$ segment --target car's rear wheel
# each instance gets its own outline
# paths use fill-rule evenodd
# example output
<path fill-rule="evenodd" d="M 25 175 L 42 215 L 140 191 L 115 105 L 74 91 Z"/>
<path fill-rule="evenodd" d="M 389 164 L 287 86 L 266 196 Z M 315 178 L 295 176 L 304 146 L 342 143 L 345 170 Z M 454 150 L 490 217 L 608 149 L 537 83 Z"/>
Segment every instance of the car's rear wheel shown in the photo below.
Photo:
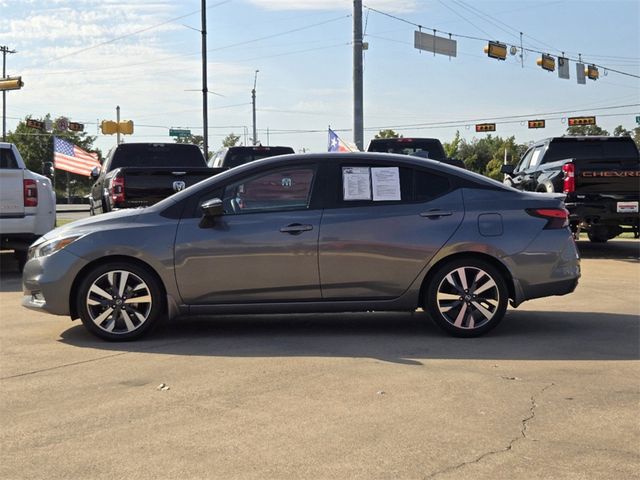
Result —
<path fill-rule="evenodd" d="M 131 263 L 115 262 L 96 267 L 86 274 L 80 285 L 77 301 L 77 310 L 84 325 L 91 333 L 105 340 L 120 341 L 137 339 L 154 327 L 164 310 L 164 304 L 161 286 L 156 277 L 146 268 Z"/>
<path fill-rule="evenodd" d="M 503 318 L 506 311 L 508 300 L 508 293 L 506 281 L 502 273 L 491 264 L 481 259 L 465 258 L 448 261 L 442 265 L 431 278 L 426 288 L 425 307 L 433 321 L 443 329 L 454 336 L 465 337 L 472 337 L 484 334 L 496 326 Z"/>

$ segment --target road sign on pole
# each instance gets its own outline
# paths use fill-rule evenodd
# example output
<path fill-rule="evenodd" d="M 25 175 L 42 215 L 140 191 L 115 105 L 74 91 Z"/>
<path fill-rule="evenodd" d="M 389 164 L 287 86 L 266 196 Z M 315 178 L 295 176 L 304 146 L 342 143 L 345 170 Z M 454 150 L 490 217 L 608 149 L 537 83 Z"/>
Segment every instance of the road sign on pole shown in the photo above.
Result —
<path fill-rule="evenodd" d="M 185 129 L 175 129 L 171 128 L 169 131 L 169 135 L 172 136 L 180 138 L 185 137 L 191 136 L 191 130 Z"/>

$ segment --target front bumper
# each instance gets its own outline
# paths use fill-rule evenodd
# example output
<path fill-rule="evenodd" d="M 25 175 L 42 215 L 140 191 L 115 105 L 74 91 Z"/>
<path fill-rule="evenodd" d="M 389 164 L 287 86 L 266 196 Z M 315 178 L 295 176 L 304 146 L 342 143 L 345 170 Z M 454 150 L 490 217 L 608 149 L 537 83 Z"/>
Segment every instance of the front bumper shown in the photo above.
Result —
<path fill-rule="evenodd" d="M 32 259 L 26 263 L 23 272 L 23 296 L 22 305 L 27 308 L 58 315 L 70 315 L 70 302 L 75 301 L 71 296 L 74 281 L 81 269 L 87 265 L 87 261 L 70 253 L 63 249 L 49 256 Z"/>

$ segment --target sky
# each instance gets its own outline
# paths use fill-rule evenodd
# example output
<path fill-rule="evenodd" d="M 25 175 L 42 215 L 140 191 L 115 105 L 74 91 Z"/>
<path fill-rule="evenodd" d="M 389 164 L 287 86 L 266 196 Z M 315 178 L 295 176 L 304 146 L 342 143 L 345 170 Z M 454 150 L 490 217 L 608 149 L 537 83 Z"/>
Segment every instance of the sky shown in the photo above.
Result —
<path fill-rule="evenodd" d="M 497 122 L 496 136 L 514 136 L 520 144 L 565 133 L 568 116 L 596 115 L 598 125 L 612 132 L 617 124 L 633 129 L 640 111 L 640 6 L 639 0 L 481 1 L 471 0 L 363 0 L 364 41 L 369 45 L 364 56 L 364 147 L 379 130 L 390 128 L 406 137 L 432 137 L 451 142 L 457 130 L 467 141 L 488 135 L 475 132 L 475 123 Z M 99 134 L 98 123 L 103 120 L 116 120 L 116 105 L 121 107 L 121 119 L 134 121 L 134 135 L 124 137 L 126 142 L 173 142 L 169 128 L 183 128 L 202 135 L 201 0 L 0 0 L 0 44 L 17 51 L 7 56 L 7 76 L 22 76 L 24 88 L 7 92 L 7 130 L 12 131 L 20 119 L 64 116 L 82 124 L 104 153 L 116 143 L 115 136 Z M 229 133 L 239 134 L 241 143 L 250 144 L 252 135 L 251 89 L 256 81 L 257 139 L 264 145 L 289 145 L 297 151 L 326 152 L 329 125 L 346 142 L 353 141 L 353 2 L 348 0 L 206 0 L 210 150 L 216 151 Z M 566 80 L 535 65 L 540 51 L 600 65 L 600 79 L 580 85 L 576 82 L 574 60 L 570 61 L 571 78 Z M 417 24 L 427 34 L 435 29 L 457 41 L 457 57 L 451 58 L 417 50 L 412 43 Z M 483 49 L 489 39 L 520 47 L 520 31 L 525 51 L 518 49 L 504 61 L 488 58 Z M 546 119 L 546 129 L 528 130 L 526 119 Z"/>

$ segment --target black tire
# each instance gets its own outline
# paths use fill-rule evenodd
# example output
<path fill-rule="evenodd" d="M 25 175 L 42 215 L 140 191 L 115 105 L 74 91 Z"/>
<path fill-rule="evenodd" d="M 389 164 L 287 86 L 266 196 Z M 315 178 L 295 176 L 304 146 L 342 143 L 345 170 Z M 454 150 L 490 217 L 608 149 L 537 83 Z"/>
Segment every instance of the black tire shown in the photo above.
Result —
<path fill-rule="evenodd" d="M 431 277 L 426 287 L 424 308 L 435 323 L 449 334 L 459 337 L 475 337 L 486 333 L 498 325 L 505 315 L 508 302 L 508 292 L 506 280 L 501 272 L 485 260 L 470 258 L 462 258 L 445 262 Z"/>
<path fill-rule="evenodd" d="M 155 275 L 146 268 L 127 262 L 114 262 L 98 266 L 87 273 L 82 280 L 78 291 L 77 310 L 84 325 L 91 333 L 102 339 L 110 341 L 125 341 L 138 339 L 154 328 L 165 311 L 165 302 L 161 286 Z M 143 301 L 133 301 L 139 298 Z"/>
<path fill-rule="evenodd" d="M 18 271 L 22 272 L 27 261 L 28 251 L 26 250 L 15 250 L 14 253 L 14 258 L 16 259 Z"/>
<path fill-rule="evenodd" d="M 588 231 L 588 237 L 591 242 L 596 243 L 604 243 L 608 241 L 610 237 L 606 236 L 602 235 L 603 234 L 594 233 L 590 231 L 589 233 Z"/>

